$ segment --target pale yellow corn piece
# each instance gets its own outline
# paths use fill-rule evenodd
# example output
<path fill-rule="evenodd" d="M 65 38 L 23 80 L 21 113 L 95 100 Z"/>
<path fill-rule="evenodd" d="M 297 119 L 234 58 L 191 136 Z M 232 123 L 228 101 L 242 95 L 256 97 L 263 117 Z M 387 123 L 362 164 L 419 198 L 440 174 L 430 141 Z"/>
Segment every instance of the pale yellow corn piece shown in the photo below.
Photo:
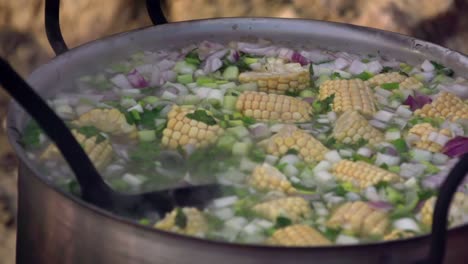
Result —
<path fill-rule="evenodd" d="M 356 110 L 365 115 L 373 115 L 376 110 L 374 96 L 372 91 L 361 79 L 352 79 L 350 80 L 328 80 L 320 85 L 319 99 L 323 100 L 333 94 L 335 95 L 333 102 L 333 110 L 338 113 L 345 112 L 349 110 Z"/>
<path fill-rule="evenodd" d="M 176 221 L 177 211 L 176 209 L 166 214 L 164 218 L 156 223 L 154 226 L 156 228 L 168 231 L 176 232 L 182 234 L 194 236 L 203 237 L 205 233 L 208 229 L 208 225 L 204 216 L 202 212 L 195 208 L 190 207 L 186 207 L 181 209 L 186 217 L 186 226 L 183 228 L 177 226 Z"/>
<path fill-rule="evenodd" d="M 311 119 L 310 113 L 311 111 L 311 106 L 306 102 L 297 98 L 283 95 L 269 94 L 262 92 L 256 92 L 248 91 L 242 93 L 239 97 L 236 103 L 236 109 L 244 114 L 245 116 L 252 117 L 257 120 L 264 121 L 279 121 L 287 123 L 298 122 L 304 122 Z"/>
<path fill-rule="evenodd" d="M 278 157 L 286 154 L 289 149 L 293 149 L 298 151 L 300 157 L 305 161 L 309 163 L 323 160 L 324 154 L 329 151 L 321 142 L 316 139 L 311 135 L 305 131 L 293 125 L 284 125 L 279 132 L 260 144 L 265 147 L 267 153 Z"/>
<path fill-rule="evenodd" d="M 266 163 L 256 166 L 253 171 L 251 176 L 248 179 L 248 185 L 260 190 L 269 191 L 281 191 L 288 194 L 293 194 L 297 192 L 297 191 L 287 179 L 285 175 L 284 175 L 276 168 Z"/>
<path fill-rule="evenodd" d="M 289 246 L 312 246 L 329 245 L 332 243 L 319 232 L 313 228 L 309 226 L 305 225 L 292 225 L 287 227 L 280 229 L 274 232 L 272 236 L 267 240 L 267 243 L 272 245 Z"/>
<path fill-rule="evenodd" d="M 266 67 L 264 67 L 263 71 L 254 71 L 241 73 L 238 80 L 242 83 L 256 82 L 258 86 L 259 91 L 270 93 L 283 94 L 287 91 L 300 91 L 310 86 L 310 75 L 309 71 L 306 67 L 302 67 L 299 63 L 289 63 L 285 64 L 280 62 L 281 63 L 267 63 Z"/>
<path fill-rule="evenodd" d="M 424 105 L 422 108 L 416 110 L 414 113 L 416 116 L 448 119 L 451 121 L 455 121 L 459 119 L 468 119 L 468 105 L 463 102 L 460 98 L 453 94 L 448 92 L 443 91 L 439 93 L 436 99 L 432 103 Z"/>
<path fill-rule="evenodd" d="M 333 165 L 332 172 L 339 180 L 352 183 L 355 187 L 363 189 L 376 184 L 382 181 L 388 182 L 392 183 L 400 181 L 400 176 L 396 174 L 383 169 L 374 165 L 361 161 L 354 162 L 349 160 L 342 160 Z"/>
<path fill-rule="evenodd" d="M 417 124 L 408 131 L 408 135 L 417 135 L 420 139 L 412 143 L 413 146 L 418 148 L 427 150 L 433 152 L 439 152 L 442 150 L 443 146 L 435 142 L 429 140 L 431 133 L 436 133 L 441 134 L 450 138 L 452 137 L 452 132 L 448 129 L 438 129 L 434 127 L 429 123 L 421 123 Z"/>
<path fill-rule="evenodd" d="M 399 84 L 400 89 L 411 89 L 416 90 L 421 88 L 424 86 L 422 82 L 421 82 L 417 79 L 413 77 L 408 77 L 403 81 Z"/>
<path fill-rule="evenodd" d="M 337 141 L 348 144 L 357 142 L 361 139 L 367 140 L 370 144 L 374 145 L 384 140 L 384 135 L 376 128 L 369 124 L 369 122 L 360 114 L 356 111 L 347 111 L 340 116 L 336 122 L 335 126 L 333 130 L 332 135 Z"/>
<path fill-rule="evenodd" d="M 397 229 L 394 229 L 389 233 L 384 236 L 383 240 L 387 241 L 394 240 L 404 239 L 413 237 L 415 234 L 411 232 L 406 231 Z"/>
<path fill-rule="evenodd" d="M 128 135 L 132 137 L 136 137 L 137 133 L 136 126 L 128 124 L 124 115 L 119 110 L 115 109 L 103 109 L 97 108 L 87 112 L 83 114 L 76 120 L 72 123 L 78 126 L 95 126 L 98 130 L 115 135 Z"/>
<path fill-rule="evenodd" d="M 366 81 L 366 84 L 372 87 L 386 83 L 400 83 L 404 82 L 407 78 L 408 77 L 400 74 L 401 73 L 396 72 L 392 72 L 390 73 L 384 73 L 378 74 L 374 76 Z"/>
<path fill-rule="evenodd" d="M 468 196 L 461 192 L 457 192 L 454 197 L 449 212 L 449 226 L 451 227 L 463 224 L 465 223 L 466 215 L 468 215 Z M 420 213 L 421 219 L 421 223 L 428 228 L 432 227 L 433 216 L 435 203 L 436 201 L 436 197 L 432 197 L 425 201 Z"/>
<path fill-rule="evenodd" d="M 101 169 L 108 165 L 112 158 L 113 154 L 113 150 L 109 140 L 106 139 L 98 143 L 96 143 L 97 136 L 95 136 L 88 138 L 75 130 L 72 130 L 72 133 L 78 142 L 82 146 L 92 162 L 97 167 L 95 168 Z M 61 157 L 61 154 L 55 144 L 50 144 L 44 151 L 39 158 L 44 160 L 48 159 Z"/>
<path fill-rule="evenodd" d="M 274 221 L 280 216 L 288 217 L 291 221 L 296 222 L 300 220 L 311 216 L 312 211 L 309 205 L 308 201 L 301 197 L 286 197 L 264 202 L 263 202 L 254 206 L 252 211 L 254 211 L 263 217 L 268 219 Z"/>
<path fill-rule="evenodd" d="M 216 142 L 218 138 L 224 131 L 218 124 L 214 125 L 207 125 L 206 123 L 194 120 L 185 116 L 189 113 L 193 113 L 195 109 L 192 107 L 183 107 L 174 105 L 168 115 L 168 121 L 167 126 L 163 131 L 162 145 L 170 149 L 176 149 L 190 144 L 196 147 L 205 147 Z"/>
<path fill-rule="evenodd" d="M 348 202 L 341 205 L 333 212 L 331 218 L 326 222 L 327 227 L 334 228 L 341 228 L 356 235 L 365 236 L 383 236 L 386 232 L 389 225 L 388 214 L 384 211 L 372 207 L 365 202 L 359 201 Z"/>

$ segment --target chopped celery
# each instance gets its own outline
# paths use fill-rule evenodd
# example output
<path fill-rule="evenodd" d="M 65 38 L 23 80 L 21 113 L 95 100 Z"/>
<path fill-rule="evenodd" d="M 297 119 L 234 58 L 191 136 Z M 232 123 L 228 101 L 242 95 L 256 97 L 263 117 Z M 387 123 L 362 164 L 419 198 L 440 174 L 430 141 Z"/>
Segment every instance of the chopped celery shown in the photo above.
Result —
<path fill-rule="evenodd" d="M 399 204 L 405 201 L 405 198 L 403 194 L 397 190 L 389 186 L 385 188 L 386 195 L 390 203 L 395 204 L 393 205 Z"/>
<path fill-rule="evenodd" d="M 206 83 L 202 85 L 203 87 L 214 88 L 218 88 L 218 84 L 214 82 L 212 83 Z"/>
<path fill-rule="evenodd" d="M 420 162 L 426 166 L 426 167 L 425 171 L 430 174 L 435 174 L 441 171 L 440 170 L 438 167 L 431 163 L 427 161 L 422 161 Z"/>
<path fill-rule="evenodd" d="M 205 86 L 207 84 L 212 83 L 216 83 L 216 80 L 212 78 L 204 76 L 201 76 L 197 77 L 196 81 L 197 85 L 201 86 Z"/>
<path fill-rule="evenodd" d="M 244 57 L 243 60 L 245 63 L 249 65 L 254 63 L 258 62 L 259 59 L 258 58 L 248 57 Z"/>
<path fill-rule="evenodd" d="M 176 63 L 173 69 L 176 72 L 180 74 L 192 74 L 197 68 L 195 65 L 188 63 L 185 61 L 180 61 Z"/>
<path fill-rule="evenodd" d="M 381 88 L 387 90 L 392 90 L 399 89 L 399 83 L 394 82 L 392 83 L 385 83 L 380 85 Z"/>
<path fill-rule="evenodd" d="M 138 131 L 138 134 L 140 141 L 145 142 L 150 142 L 155 140 L 156 138 L 156 134 L 154 130 L 140 130 L 142 131 Z"/>
<path fill-rule="evenodd" d="M 237 80 L 239 74 L 239 70 L 238 67 L 234 66 L 229 66 L 224 70 L 223 74 L 223 78 L 227 80 Z"/>
<path fill-rule="evenodd" d="M 257 90 L 258 86 L 257 87 L 257 83 L 253 82 L 249 83 L 244 83 L 240 85 L 238 85 L 236 89 L 240 91 L 253 91 Z"/>
<path fill-rule="evenodd" d="M 148 104 L 152 104 L 158 102 L 159 100 L 159 98 L 155 96 L 147 96 L 143 98 L 142 101 Z"/>
<path fill-rule="evenodd" d="M 134 120 L 140 120 L 141 118 L 140 114 L 138 110 L 134 109 L 135 110 L 131 110 L 130 112 Z"/>
<path fill-rule="evenodd" d="M 248 155 L 251 145 L 250 143 L 244 142 L 235 142 L 232 148 L 232 153 L 235 155 L 241 156 L 245 156 Z"/>
<path fill-rule="evenodd" d="M 217 147 L 221 148 L 222 149 L 231 151 L 233 146 L 237 141 L 235 137 L 229 135 L 225 135 L 221 137 L 220 137 L 217 143 Z"/>
<path fill-rule="evenodd" d="M 417 205 L 419 201 L 419 200 L 418 196 L 416 192 L 410 192 L 405 195 L 405 200 L 404 202 L 397 205 L 391 214 L 391 218 L 394 219 L 401 218 L 403 217 L 412 215 L 413 211 Z"/>
<path fill-rule="evenodd" d="M 243 139 L 245 137 L 249 135 L 249 133 L 248 129 L 241 125 L 239 126 L 237 126 L 229 128 L 225 131 L 235 136 L 239 139 Z M 233 119 L 232 121 L 234 121 Z"/>
<path fill-rule="evenodd" d="M 311 90 L 307 90 L 309 89 L 305 90 L 304 90 L 300 92 L 299 96 L 304 98 L 307 97 L 314 97 L 316 94 Z"/>
<path fill-rule="evenodd" d="M 227 96 L 224 96 L 223 103 L 224 108 L 231 110 L 235 110 L 236 109 L 236 105 L 237 99 L 239 97 L 229 95 L 225 95 Z"/>
<path fill-rule="evenodd" d="M 178 75 L 177 78 L 177 82 L 180 83 L 185 84 L 192 83 L 193 81 L 193 79 L 192 74 L 185 74 L 181 75 Z"/>
<path fill-rule="evenodd" d="M 373 77 L 373 74 L 366 71 L 365 71 L 361 73 L 355 76 L 355 77 L 360 79 L 364 81 L 365 81 Z"/>

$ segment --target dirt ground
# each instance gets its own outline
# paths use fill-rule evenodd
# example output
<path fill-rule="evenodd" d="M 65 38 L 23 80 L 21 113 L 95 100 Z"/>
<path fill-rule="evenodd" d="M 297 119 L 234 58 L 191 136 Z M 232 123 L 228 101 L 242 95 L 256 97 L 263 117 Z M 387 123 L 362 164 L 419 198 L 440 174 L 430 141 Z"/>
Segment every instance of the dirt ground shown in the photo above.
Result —
<path fill-rule="evenodd" d="M 463 52 L 468 53 L 468 16 L 463 16 L 468 10 L 468 0 L 428 0 L 423 2 L 418 0 L 385 0 L 379 1 L 363 0 L 202 0 L 166 0 L 166 13 L 171 21 L 178 21 L 190 19 L 229 16 L 265 16 L 319 19 L 349 23 L 380 28 L 411 35 L 438 43 Z M 0 56 L 7 59 L 24 77 L 33 70 L 54 56 L 47 42 L 43 25 L 44 0 L 0 0 Z M 61 23 L 66 41 L 71 47 L 110 34 L 144 26 L 150 24 L 144 6 L 145 0 L 104 0 L 100 1 L 82 0 L 62 0 Z M 0 264 L 14 264 L 15 243 L 16 181 L 17 177 L 16 161 L 5 136 L 5 119 L 8 97 L 0 89 Z"/>

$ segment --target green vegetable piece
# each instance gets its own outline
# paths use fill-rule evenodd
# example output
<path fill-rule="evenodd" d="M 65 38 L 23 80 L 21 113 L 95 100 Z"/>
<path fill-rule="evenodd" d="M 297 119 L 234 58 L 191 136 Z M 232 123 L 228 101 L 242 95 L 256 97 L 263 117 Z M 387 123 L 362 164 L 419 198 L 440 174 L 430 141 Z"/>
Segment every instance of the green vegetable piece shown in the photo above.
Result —
<path fill-rule="evenodd" d="M 41 128 L 39 126 L 36 121 L 32 120 L 28 122 L 28 123 L 24 129 L 21 138 L 21 144 L 25 147 L 32 148 L 36 148 L 40 147 L 40 136 L 42 132 Z"/>
<path fill-rule="evenodd" d="M 393 70 L 393 68 L 387 66 L 383 67 L 382 71 L 380 72 L 382 73 L 386 73 L 394 71 Z"/>
<path fill-rule="evenodd" d="M 228 135 L 224 135 L 218 139 L 217 145 L 218 147 L 223 149 L 227 151 L 231 151 L 233 146 L 237 141 L 235 137 Z"/>
<path fill-rule="evenodd" d="M 394 173 L 399 174 L 401 170 L 400 166 L 389 166 L 388 169 L 389 171 Z"/>
<path fill-rule="evenodd" d="M 182 229 L 184 229 L 187 225 L 188 220 L 187 217 L 181 208 L 177 208 L 176 211 L 175 221 L 175 225 Z"/>
<path fill-rule="evenodd" d="M 236 105 L 238 97 L 237 96 L 227 95 L 223 97 L 223 104 L 224 108 L 231 110 L 235 110 L 236 109 Z"/>
<path fill-rule="evenodd" d="M 399 89 L 399 83 L 392 82 L 394 83 L 385 83 L 380 85 L 381 88 L 387 90 L 392 90 Z"/>
<path fill-rule="evenodd" d="M 364 81 L 368 80 L 374 76 L 373 74 L 366 71 L 365 71 L 361 73 L 355 76 L 355 77 L 360 79 Z"/>
<path fill-rule="evenodd" d="M 255 162 L 263 162 L 265 160 L 266 154 L 263 149 L 259 148 L 251 148 L 251 150 L 249 156 L 250 159 Z"/>
<path fill-rule="evenodd" d="M 332 104 L 336 95 L 333 94 L 323 100 L 317 100 L 313 102 L 312 107 L 315 113 L 319 114 L 326 113 L 332 110 L 331 107 Z"/>
<path fill-rule="evenodd" d="M 139 220 L 138 223 L 142 225 L 150 225 L 151 223 L 151 221 L 150 220 L 146 218 L 143 218 Z"/>
<path fill-rule="evenodd" d="M 427 161 L 422 161 L 420 162 L 426 166 L 426 167 L 425 171 L 430 174 L 436 174 L 441 171 L 440 170 L 438 167 L 431 163 Z"/>
<path fill-rule="evenodd" d="M 299 183 L 292 183 L 292 186 L 301 194 L 314 194 L 316 193 L 316 189 L 314 188 L 308 187 Z"/>
<path fill-rule="evenodd" d="M 286 155 L 290 154 L 294 155 L 298 155 L 299 153 L 299 151 L 295 149 L 290 148 L 290 150 L 289 148 L 285 154 Z"/>
<path fill-rule="evenodd" d="M 205 123 L 206 124 L 211 126 L 212 125 L 216 125 L 217 123 L 216 119 L 211 115 L 208 114 L 207 111 L 199 109 L 200 110 L 196 110 L 192 113 L 187 114 L 186 117 L 187 117 L 194 120 Z"/>
<path fill-rule="evenodd" d="M 400 153 L 404 153 L 408 151 L 408 147 L 405 140 L 403 138 L 399 138 L 399 139 L 394 140 L 391 142 L 399 154 Z"/>
<path fill-rule="evenodd" d="M 137 120 L 141 120 L 141 118 L 140 113 L 136 110 L 131 110 L 133 111 L 130 111 L 131 116 L 132 114 L 133 119 L 139 121 Z"/>
<path fill-rule="evenodd" d="M 177 78 L 177 82 L 180 83 L 185 84 L 192 83 L 193 81 L 193 79 L 192 74 L 185 74 L 181 75 L 178 75 Z"/>
<path fill-rule="evenodd" d="M 419 201 L 419 200 L 418 196 L 416 192 L 408 192 L 405 196 L 405 202 L 397 205 L 393 211 L 390 216 L 391 219 L 396 219 L 409 216 L 409 217 L 413 215 L 413 211 L 416 207 Z"/>
<path fill-rule="evenodd" d="M 312 90 L 306 89 L 308 90 L 302 90 L 299 94 L 299 96 L 303 98 L 310 97 L 314 97 L 316 96 L 316 92 L 315 94 Z"/>
<path fill-rule="evenodd" d="M 192 64 L 198 67 L 201 63 L 201 62 L 196 51 L 194 50 L 193 50 L 186 55 L 185 60 L 187 63 Z"/>
<path fill-rule="evenodd" d="M 252 125 L 256 123 L 256 120 L 254 118 L 246 116 L 243 116 L 241 119 L 245 126 L 247 126 Z"/>
<path fill-rule="evenodd" d="M 340 73 L 336 72 L 332 73 L 330 77 L 332 80 L 336 80 L 343 79 Z"/>
<path fill-rule="evenodd" d="M 452 69 L 445 67 L 445 66 L 434 61 L 430 61 L 435 68 L 437 73 L 440 74 L 442 74 L 451 77 L 454 75 L 454 71 Z"/>
<path fill-rule="evenodd" d="M 385 188 L 385 189 L 387 197 L 390 203 L 395 204 L 393 205 L 399 204 L 405 201 L 404 195 L 402 193 L 395 189 L 389 186 Z"/>
<path fill-rule="evenodd" d="M 203 85 L 210 83 L 215 83 L 215 79 L 209 77 L 203 76 L 199 76 L 196 81 L 197 85 L 201 86 L 205 86 Z"/>
<path fill-rule="evenodd" d="M 228 66 L 223 72 L 223 78 L 227 80 L 237 80 L 239 73 L 239 68 L 236 66 Z"/>
<path fill-rule="evenodd" d="M 420 201 L 423 201 L 428 199 L 432 197 L 437 195 L 437 191 L 433 189 L 421 189 L 423 190 L 418 190 L 418 197 Z"/>
<path fill-rule="evenodd" d="M 279 216 L 276 218 L 275 225 L 275 229 L 278 229 L 286 227 L 292 225 L 292 223 L 291 219 L 288 218 L 283 216 Z"/>
<path fill-rule="evenodd" d="M 340 228 L 335 228 L 337 229 L 331 228 L 326 228 L 324 233 L 323 234 L 331 241 L 335 241 L 339 234 L 340 236 L 342 229 Z"/>
<path fill-rule="evenodd" d="M 258 58 L 250 57 L 244 57 L 243 60 L 246 64 L 251 65 L 249 64 L 257 63 L 259 59 Z"/>
<path fill-rule="evenodd" d="M 155 140 L 156 138 L 156 134 L 154 130 L 140 130 L 142 131 L 138 131 L 138 134 L 140 141 L 145 142 L 150 142 Z"/>
<path fill-rule="evenodd" d="M 300 91 L 294 90 L 287 90 L 286 92 L 285 90 L 285 95 L 294 97 L 298 97 L 300 95 Z"/>

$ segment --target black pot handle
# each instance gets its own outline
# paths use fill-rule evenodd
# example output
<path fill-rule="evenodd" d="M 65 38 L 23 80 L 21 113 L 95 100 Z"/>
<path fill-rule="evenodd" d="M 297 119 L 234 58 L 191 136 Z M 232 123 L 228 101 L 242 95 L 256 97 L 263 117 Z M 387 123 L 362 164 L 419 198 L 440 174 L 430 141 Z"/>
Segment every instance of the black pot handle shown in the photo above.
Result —
<path fill-rule="evenodd" d="M 440 188 L 438 197 L 436 201 L 433 217 L 431 239 L 428 257 L 420 263 L 439 264 L 443 263 L 446 250 L 447 230 L 448 216 L 450 205 L 459 185 L 464 179 L 468 171 L 468 153 L 461 156 L 459 160 L 447 177 Z"/>
<path fill-rule="evenodd" d="M 45 24 L 46 34 L 49 42 L 56 55 L 59 55 L 69 50 L 63 38 L 60 26 L 60 18 L 59 14 L 60 4 L 60 0 L 45 0 Z M 167 20 L 162 10 L 161 0 L 146 0 L 147 11 L 153 24 L 158 25 L 167 23 Z"/>
<path fill-rule="evenodd" d="M 56 145 L 73 171 L 80 185 L 83 198 L 96 197 L 103 194 L 96 191 L 97 189 L 102 192 L 111 191 L 103 180 L 86 153 L 77 141 L 67 126 L 61 119 L 48 105 L 19 75 L 3 58 L 0 58 L 0 85 L 32 116 L 47 135 Z"/>

